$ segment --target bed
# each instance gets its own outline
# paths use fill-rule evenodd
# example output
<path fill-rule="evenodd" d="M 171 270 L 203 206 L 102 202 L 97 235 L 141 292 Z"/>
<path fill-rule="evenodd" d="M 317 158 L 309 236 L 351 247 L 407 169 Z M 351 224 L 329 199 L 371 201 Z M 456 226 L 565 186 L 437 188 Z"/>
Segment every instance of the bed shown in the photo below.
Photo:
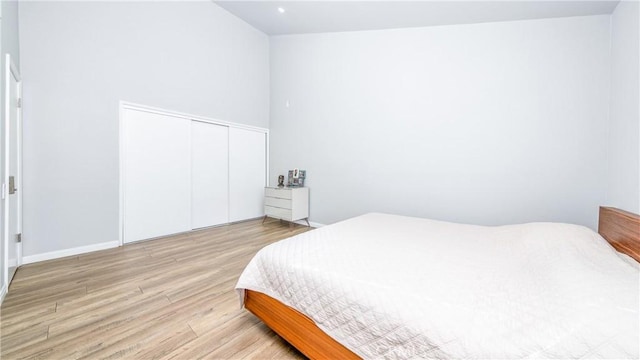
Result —
<path fill-rule="evenodd" d="M 302 234 L 265 247 L 250 262 L 238 281 L 237 288 L 244 306 L 309 358 L 599 358 L 638 358 L 639 335 L 640 249 L 640 219 L 637 215 L 610 208 L 600 208 L 599 235 L 587 228 L 570 224 L 538 223 L 492 227 L 465 225 L 383 214 L 368 214 Z"/>

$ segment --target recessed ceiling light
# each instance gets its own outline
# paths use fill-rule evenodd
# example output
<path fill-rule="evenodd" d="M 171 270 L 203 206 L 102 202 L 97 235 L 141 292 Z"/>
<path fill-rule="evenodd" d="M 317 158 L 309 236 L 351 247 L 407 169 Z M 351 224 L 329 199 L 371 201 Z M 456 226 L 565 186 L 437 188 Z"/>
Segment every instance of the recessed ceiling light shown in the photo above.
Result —
<path fill-rule="evenodd" d="M 278 12 L 281 13 L 285 13 L 285 9 L 281 7 L 278 7 Z"/>

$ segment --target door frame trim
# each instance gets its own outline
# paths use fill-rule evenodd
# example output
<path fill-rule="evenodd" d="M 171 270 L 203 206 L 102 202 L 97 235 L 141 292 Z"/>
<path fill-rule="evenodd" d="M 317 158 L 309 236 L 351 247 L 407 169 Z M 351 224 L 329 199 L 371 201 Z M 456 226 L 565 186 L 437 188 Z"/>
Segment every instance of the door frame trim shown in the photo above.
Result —
<path fill-rule="evenodd" d="M 10 281 L 9 276 L 9 256 L 8 251 L 9 245 L 9 196 L 8 191 L 10 160 L 10 117 L 11 113 L 10 94 L 11 87 L 10 77 L 13 76 L 17 82 L 17 98 L 22 99 L 22 79 L 19 71 L 14 63 L 10 54 L 6 54 L 5 67 L 5 90 L 4 139 L 5 143 L 4 166 L 3 200 L 4 218 L 3 216 L 4 230 L 2 235 L 4 250 L 4 284 L 8 289 Z M 17 108 L 17 134 L 16 144 L 18 155 L 16 174 L 18 180 L 17 209 L 17 225 L 19 232 L 22 232 L 22 207 L 23 203 L 22 172 L 22 110 L 23 104 Z M 22 266 L 22 242 L 16 245 L 17 252 L 16 267 Z"/>

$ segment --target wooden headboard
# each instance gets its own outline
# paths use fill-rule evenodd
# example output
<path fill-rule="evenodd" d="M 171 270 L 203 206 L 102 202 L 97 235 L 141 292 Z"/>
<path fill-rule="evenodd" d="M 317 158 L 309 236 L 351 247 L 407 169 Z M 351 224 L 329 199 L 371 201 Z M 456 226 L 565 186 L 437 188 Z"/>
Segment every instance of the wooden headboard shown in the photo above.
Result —
<path fill-rule="evenodd" d="M 609 207 L 600 207 L 598 231 L 615 249 L 630 256 L 640 263 L 640 215 L 615 208 Z"/>

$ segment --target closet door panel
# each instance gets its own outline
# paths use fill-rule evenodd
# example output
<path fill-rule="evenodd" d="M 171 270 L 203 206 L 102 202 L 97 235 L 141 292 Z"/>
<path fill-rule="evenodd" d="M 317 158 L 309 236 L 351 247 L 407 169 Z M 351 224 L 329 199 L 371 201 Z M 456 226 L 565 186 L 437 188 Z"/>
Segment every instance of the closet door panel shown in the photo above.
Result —
<path fill-rule="evenodd" d="M 191 224 L 192 229 L 200 228 L 227 223 L 229 222 L 228 201 L 228 127 L 196 121 L 191 121 L 192 159 L 192 194 L 191 209 L 192 213 Z"/>
<path fill-rule="evenodd" d="M 190 180 L 191 164 L 190 160 L 191 152 L 190 139 L 191 131 L 190 120 L 147 112 L 125 109 L 123 121 L 124 133 L 124 190 L 124 243 L 187 231 L 191 229 L 191 199 Z"/>
<path fill-rule="evenodd" d="M 230 221 L 234 222 L 264 216 L 263 202 L 264 196 L 264 188 L 266 184 L 266 133 L 236 128 L 229 128 L 229 201 Z"/>

